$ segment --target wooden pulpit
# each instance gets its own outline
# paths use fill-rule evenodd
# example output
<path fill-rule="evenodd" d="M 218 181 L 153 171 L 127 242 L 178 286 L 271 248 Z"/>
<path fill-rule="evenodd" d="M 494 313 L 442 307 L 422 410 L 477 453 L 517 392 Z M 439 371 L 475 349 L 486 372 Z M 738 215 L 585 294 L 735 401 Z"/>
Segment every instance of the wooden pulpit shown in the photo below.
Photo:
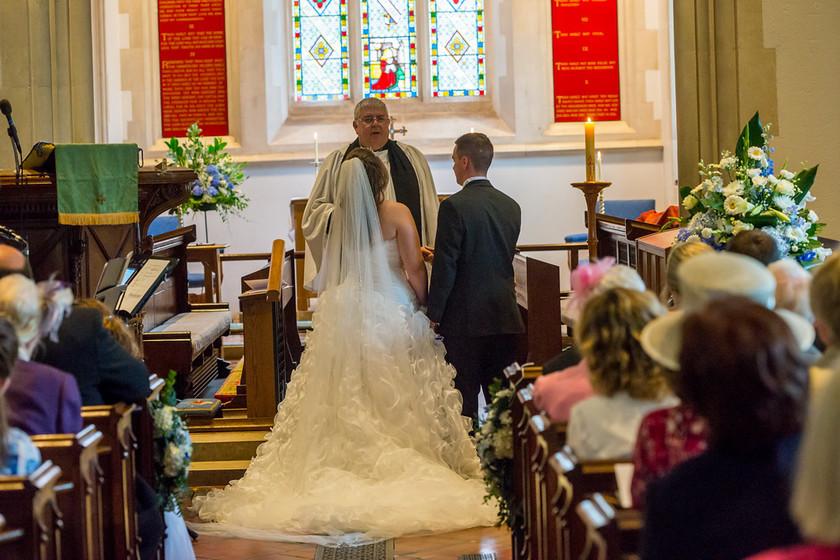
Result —
<path fill-rule="evenodd" d="M 146 236 L 149 226 L 155 217 L 185 201 L 189 195 L 189 184 L 198 177 L 193 170 L 182 168 L 171 168 L 162 172 L 152 168 L 138 170 L 139 223 L 118 225 L 72 226 L 58 224 L 58 217 L 55 175 L 26 170 L 19 177 L 12 171 L 0 171 L 0 224 L 11 228 L 29 242 L 30 258 L 36 280 L 46 279 L 54 272 L 60 280 L 71 282 L 76 298 L 93 297 L 101 271 L 108 260 L 126 255 L 131 252 L 139 253 L 141 240 Z"/>

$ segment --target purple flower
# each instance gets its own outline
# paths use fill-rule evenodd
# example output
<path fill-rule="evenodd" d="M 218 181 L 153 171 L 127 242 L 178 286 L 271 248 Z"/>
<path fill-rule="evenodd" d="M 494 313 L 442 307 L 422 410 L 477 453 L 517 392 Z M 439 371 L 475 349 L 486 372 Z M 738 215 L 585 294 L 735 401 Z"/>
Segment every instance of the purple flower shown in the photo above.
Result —
<path fill-rule="evenodd" d="M 205 166 L 205 171 L 208 175 L 212 175 L 214 177 L 218 179 L 219 175 L 219 171 L 217 166 L 213 164 L 212 164 Z"/>
<path fill-rule="evenodd" d="M 217 174 L 213 176 L 212 175 L 211 183 L 210 183 L 212 187 L 219 187 L 220 183 L 220 178 L 218 174 Z"/>
<path fill-rule="evenodd" d="M 203 190 L 201 186 L 201 185 L 196 182 L 191 192 L 193 196 L 202 196 L 203 194 Z"/>
<path fill-rule="evenodd" d="M 218 194 L 218 190 L 215 187 L 211 186 L 210 186 L 207 191 L 210 196 L 215 196 Z"/>
<path fill-rule="evenodd" d="M 810 251 L 808 252 L 798 256 L 797 259 L 802 262 L 809 262 L 813 260 L 816 256 L 816 255 L 815 251 Z"/>

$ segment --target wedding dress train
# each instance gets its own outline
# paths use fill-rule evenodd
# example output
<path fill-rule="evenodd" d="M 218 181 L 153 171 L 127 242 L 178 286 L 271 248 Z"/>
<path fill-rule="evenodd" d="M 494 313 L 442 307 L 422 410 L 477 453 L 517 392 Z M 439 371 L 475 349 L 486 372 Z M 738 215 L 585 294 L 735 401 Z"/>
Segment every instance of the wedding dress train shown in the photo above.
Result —
<path fill-rule="evenodd" d="M 494 524 L 496 517 L 495 503 L 484 503 L 485 490 L 474 445 L 468 434 L 469 420 L 461 416 L 461 396 L 453 387 L 454 368 L 445 363 L 443 346 L 430 329 L 428 319 L 417 307 L 415 297 L 406 279 L 396 241 L 384 242 L 380 242 L 387 269 L 384 276 L 368 279 L 375 287 L 344 278 L 321 293 L 301 362 L 293 374 L 285 400 L 279 405 L 272 431 L 261 446 L 243 478 L 195 500 L 194 508 L 203 520 L 215 522 L 194 525 L 199 531 L 261 539 L 306 541 L 332 545 L 411 534 L 447 531 Z M 343 268 L 350 265 L 346 244 L 338 260 Z"/>

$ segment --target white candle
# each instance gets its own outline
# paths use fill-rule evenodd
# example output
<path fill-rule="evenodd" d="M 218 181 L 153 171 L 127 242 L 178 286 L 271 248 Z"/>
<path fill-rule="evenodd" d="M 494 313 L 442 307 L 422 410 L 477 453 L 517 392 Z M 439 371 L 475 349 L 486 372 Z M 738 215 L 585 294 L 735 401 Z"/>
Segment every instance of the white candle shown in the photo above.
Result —
<path fill-rule="evenodd" d="M 313 136 L 314 140 L 314 143 L 315 157 L 314 161 L 317 162 L 319 161 L 319 156 L 318 137 L 317 132 L 315 132 Z"/>
<path fill-rule="evenodd" d="M 601 182 L 602 178 L 601 173 L 601 166 L 602 160 L 600 151 L 598 151 L 597 154 L 597 182 Z"/>
<path fill-rule="evenodd" d="M 586 179 L 587 182 L 595 181 L 595 171 L 594 128 L 594 124 L 590 118 L 587 118 L 585 125 L 585 157 Z"/>

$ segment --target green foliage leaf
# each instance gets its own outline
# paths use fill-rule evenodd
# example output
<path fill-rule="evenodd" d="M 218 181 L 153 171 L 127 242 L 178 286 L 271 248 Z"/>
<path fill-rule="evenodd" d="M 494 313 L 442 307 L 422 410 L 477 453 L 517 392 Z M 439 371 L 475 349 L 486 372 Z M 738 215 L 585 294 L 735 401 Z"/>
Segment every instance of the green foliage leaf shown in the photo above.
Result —
<path fill-rule="evenodd" d="M 819 165 L 815 165 L 814 167 L 799 171 L 794 177 L 792 181 L 802 191 L 793 199 L 797 204 L 801 204 L 809 191 L 815 180 L 815 179 Z"/>
<path fill-rule="evenodd" d="M 765 143 L 763 135 L 762 137 L 763 129 L 759 118 L 759 114 L 757 111 L 754 116 L 749 120 L 740 133 L 736 146 L 735 153 L 737 158 L 742 165 L 746 165 L 748 158 L 747 151 L 749 147 L 755 146 L 762 147 Z"/>

